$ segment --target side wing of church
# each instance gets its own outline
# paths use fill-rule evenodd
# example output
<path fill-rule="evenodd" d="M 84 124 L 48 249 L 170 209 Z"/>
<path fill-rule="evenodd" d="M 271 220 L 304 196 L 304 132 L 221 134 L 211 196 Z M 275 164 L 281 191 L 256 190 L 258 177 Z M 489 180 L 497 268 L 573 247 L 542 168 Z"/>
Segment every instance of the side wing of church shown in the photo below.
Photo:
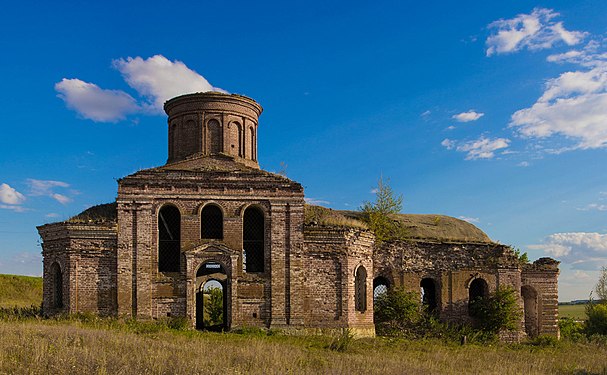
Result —
<path fill-rule="evenodd" d="M 558 262 L 545 257 L 531 264 L 521 265 L 511 248 L 493 242 L 475 226 L 457 219 L 434 215 L 399 215 L 412 238 L 376 245 L 373 234 L 362 226 L 323 224 L 311 219 L 309 213 L 329 211 L 351 221 L 356 219 L 356 213 L 335 211 L 305 205 L 303 186 L 285 177 L 261 170 L 257 160 L 257 133 L 261 106 L 248 97 L 210 92 L 185 95 L 171 99 L 164 105 L 168 116 L 168 162 L 163 166 L 139 171 L 118 181 L 118 196 L 115 203 L 93 207 L 69 220 L 37 227 L 43 241 L 44 292 L 43 310 L 46 315 L 82 312 L 149 319 L 184 316 L 195 328 L 208 328 L 205 309 L 210 284 L 221 290 L 223 305 L 221 326 L 225 329 L 247 326 L 288 329 L 306 332 L 348 328 L 360 336 L 374 334 L 373 297 L 396 285 L 419 292 L 423 302 L 444 321 L 469 322 L 468 302 L 478 296 L 487 295 L 502 286 L 509 286 L 520 292 L 519 302 L 525 313 L 520 330 L 532 336 L 543 334 L 557 335 Z"/>

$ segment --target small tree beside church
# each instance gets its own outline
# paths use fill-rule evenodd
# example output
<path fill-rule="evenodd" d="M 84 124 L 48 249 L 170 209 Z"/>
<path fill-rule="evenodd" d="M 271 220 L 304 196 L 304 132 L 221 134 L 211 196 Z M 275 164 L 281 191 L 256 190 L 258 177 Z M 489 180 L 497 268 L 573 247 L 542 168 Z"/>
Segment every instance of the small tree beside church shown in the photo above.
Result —
<path fill-rule="evenodd" d="M 402 238 L 405 236 L 405 230 L 401 223 L 392 216 L 398 214 L 402 209 L 402 205 L 403 199 L 402 194 L 396 196 L 394 192 L 387 182 L 384 182 L 382 177 L 380 177 L 376 191 L 376 198 L 375 202 L 364 202 L 360 209 L 363 215 L 363 219 L 375 235 L 377 243 Z"/>

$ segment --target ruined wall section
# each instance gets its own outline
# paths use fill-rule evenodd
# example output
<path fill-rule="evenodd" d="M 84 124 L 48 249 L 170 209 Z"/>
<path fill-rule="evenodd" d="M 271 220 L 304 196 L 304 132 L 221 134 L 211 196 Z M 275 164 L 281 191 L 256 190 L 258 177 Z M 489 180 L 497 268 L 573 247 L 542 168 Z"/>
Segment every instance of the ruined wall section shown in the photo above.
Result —
<path fill-rule="evenodd" d="M 382 277 L 389 281 L 390 285 L 399 286 L 419 294 L 422 279 L 431 279 L 435 282 L 439 317 L 444 320 L 462 322 L 470 322 L 468 311 L 469 287 L 473 279 L 481 278 L 487 282 L 489 294 L 501 286 L 508 286 L 520 291 L 520 273 L 518 260 L 509 246 L 492 243 L 466 243 L 411 240 L 385 243 L 376 249 L 374 255 L 375 272 L 373 277 Z"/>
<path fill-rule="evenodd" d="M 106 224 L 62 222 L 40 226 L 38 230 L 43 240 L 43 313 L 49 315 L 83 312 L 104 315 L 115 315 L 117 311 L 117 292 L 116 285 L 117 271 L 116 267 L 117 229 L 115 223 Z M 54 264 L 58 265 L 61 271 L 62 306 L 58 308 L 55 296 L 57 285 Z"/>
<path fill-rule="evenodd" d="M 530 264 L 524 265 L 521 277 L 522 297 L 525 299 L 526 309 L 532 312 L 524 317 L 532 322 L 526 322 L 527 327 L 532 327 L 537 324 L 537 328 L 528 333 L 531 335 L 544 334 L 560 337 L 558 325 L 558 278 L 559 272 L 558 265 L 561 263 L 551 258 L 541 258 Z"/>
<path fill-rule="evenodd" d="M 310 226 L 305 228 L 304 235 L 304 254 L 303 261 L 304 277 L 303 300 L 304 320 L 306 326 L 322 329 L 349 328 L 353 330 L 355 334 L 362 336 L 374 336 L 373 313 L 373 248 L 374 236 L 365 230 Z M 366 308 L 362 311 L 357 311 L 355 305 L 355 276 L 357 269 L 361 266 L 365 268 L 367 274 L 366 281 Z"/>

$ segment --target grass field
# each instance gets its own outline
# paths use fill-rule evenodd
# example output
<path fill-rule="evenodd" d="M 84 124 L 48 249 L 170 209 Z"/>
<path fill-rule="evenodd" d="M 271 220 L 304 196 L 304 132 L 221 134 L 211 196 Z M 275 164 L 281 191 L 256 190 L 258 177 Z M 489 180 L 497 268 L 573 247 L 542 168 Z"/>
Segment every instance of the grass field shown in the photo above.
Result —
<path fill-rule="evenodd" d="M 78 321 L 28 320 L 8 322 L 0 320 L 0 373 L 21 374 L 70 374 L 74 373 L 109 374 L 404 374 L 460 374 L 464 373 L 487 374 L 596 374 L 607 373 L 607 346 L 591 343 L 583 344 L 561 343 L 556 346 L 510 345 L 488 345 L 484 346 L 449 344 L 436 340 L 407 340 L 378 338 L 354 340 L 343 353 L 331 350 L 332 338 L 321 336 L 312 337 L 273 335 L 258 333 L 243 334 L 143 329 L 144 325 L 129 326 L 115 321 L 101 320 L 83 323 Z"/>
<path fill-rule="evenodd" d="M 9 275 L 4 275 L 0 274 L 0 308 L 13 307 L 27 307 L 33 305 L 40 306 L 42 301 L 42 277 L 36 277 Z"/>
<path fill-rule="evenodd" d="M 559 305 L 558 308 L 559 317 L 566 317 L 571 318 L 577 320 L 584 320 L 586 317 L 585 308 L 586 304 L 578 304 L 576 305 Z"/>

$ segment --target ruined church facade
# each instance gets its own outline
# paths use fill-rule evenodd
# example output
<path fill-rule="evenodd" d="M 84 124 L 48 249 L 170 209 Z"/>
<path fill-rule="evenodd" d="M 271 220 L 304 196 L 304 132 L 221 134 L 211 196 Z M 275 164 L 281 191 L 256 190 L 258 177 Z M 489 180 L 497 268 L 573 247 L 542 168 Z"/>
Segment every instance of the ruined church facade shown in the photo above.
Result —
<path fill-rule="evenodd" d="M 210 282 L 220 285 L 223 295 L 223 328 L 260 327 L 309 332 L 347 328 L 360 335 L 374 335 L 373 297 L 395 286 L 418 292 L 424 303 L 444 321 L 470 322 L 468 303 L 473 298 L 487 295 L 503 286 L 515 288 L 524 313 L 520 333 L 557 335 L 558 262 L 545 257 L 531 264 L 521 264 L 511 248 L 493 242 L 475 226 L 456 219 L 438 215 L 401 215 L 411 234 L 406 240 L 376 244 L 373 234 L 364 228 L 345 225 L 328 225 L 307 219 L 303 186 L 285 177 L 261 170 L 257 158 L 258 121 L 263 108 L 251 98 L 233 94 L 199 93 L 180 96 L 166 102 L 165 110 L 168 115 L 168 160 L 164 166 L 139 171 L 118 181 L 118 195 L 115 203 L 96 207 L 66 221 L 37 227 L 42 238 L 44 277 L 43 312 L 48 315 L 82 312 L 149 319 L 184 316 L 195 328 L 204 328 L 205 287 Z"/>

